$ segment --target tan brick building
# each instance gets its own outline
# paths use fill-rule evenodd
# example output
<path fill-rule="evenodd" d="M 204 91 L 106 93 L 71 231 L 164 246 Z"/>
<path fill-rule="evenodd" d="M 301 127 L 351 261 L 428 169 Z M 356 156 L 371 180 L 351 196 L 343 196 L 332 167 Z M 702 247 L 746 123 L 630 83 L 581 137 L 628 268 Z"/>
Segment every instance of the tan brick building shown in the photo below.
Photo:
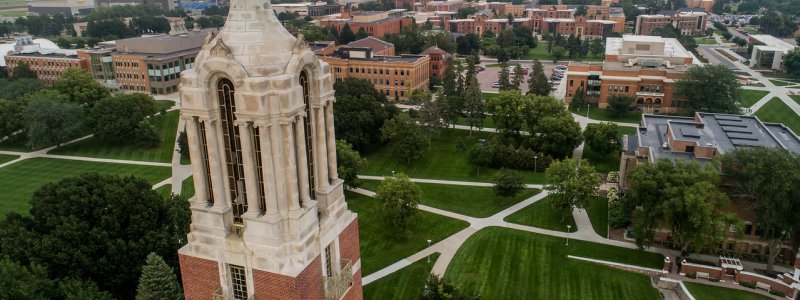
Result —
<path fill-rule="evenodd" d="M 379 92 L 383 93 L 390 99 L 407 99 L 415 91 L 424 91 L 429 89 L 430 67 L 430 58 L 424 55 L 378 56 L 374 56 L 370 48 L 353 48 L 341 47 L 333 55 L 319 57 L 330 65 L 331 71 L 336 81 L 342 80 L 346 78 L 358 78 L 370 81 Z"/>
<path fill-rule="evenodd" d="M 634 34 L 639 35 L 651 35 L 652 30 L 658 28 L 662 28 L 670 24 L 681 32 L 682 35 L 689 35 L 702 34 L 706 29 L 706 25 L 708 18 L 708 14 L 701 9 L 700 11 L 689 10 L 687 11 L 676 11 L 668 14 L 648 15 L 641 15 L 637 16 Z"/>
<path fill-rule="evenodd" d="M 695 63 L 694 56 L 683 48 L 676 39 L 647 36 L 626 35 L 621 38 L 606 38 L 605 62 L 599 63 L 590 63 L 574 62 L 569 65 L 566 74 L 567 84 L 565 102 L 570 103 L 580 87 L 586 92 L 586 101 L 604 109 L 608 106 L 608 96 L 615 94 L 630 95 L 635 101 L 631 104 L 639 111 L 650 113 L 671 113 L 686 105 L 685 101 L 675 97 L 674 92 L 676 81 L 684 77 L 687 69 Z"/>
<path fill-rule="evenodd" d="M 406 9 L 395 9 L 390 11 L 380 12 L 361 12 L 355 13 L 345 12 L 335 18 L 328 18 L 320 21 L 320 26 L 325 27 L 330 26 L 335 27 L 340 33 L 345 24 L 349 24 L 349 26 L 354 33 L 358 32 L 362 27 L 371 36 L 381 38 L 388 34 L 396 34 L 401 32 L 402 28 L 412 26 L 413 18 L 402 16 Z"/>

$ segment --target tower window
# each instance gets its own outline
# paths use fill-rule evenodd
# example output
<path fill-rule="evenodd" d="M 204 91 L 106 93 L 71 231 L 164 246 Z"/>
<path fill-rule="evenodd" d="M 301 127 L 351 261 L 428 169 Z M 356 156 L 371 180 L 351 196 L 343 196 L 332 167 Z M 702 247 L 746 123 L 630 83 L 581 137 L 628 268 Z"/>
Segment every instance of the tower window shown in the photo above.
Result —
<path fill-rule="evenodd" d="M 244 267 L 235 265 L 229 265 L 230 272 L 231 276 L 232 290 L 233 299 L 240 300 L 245 300 L 248 298 L 247 285 L 247 280 L 246 273 Z"/>
<path fill-rule="evenodd" d="M 303 99 L 305 106 L 306 117 L 304 119 L 304 133 L 306 150 L 307 160 L 307 168 L 309 193 L 310 199 L 315 199 L 316 180 L 314 162 L 315 164 L 313 147 L 314 143 L 312 131 L 312 124 L 311 120 L 312 116 L 312 112 L 310 106 L 310 92 L 308 79 L 306 71 L 302 71 L 300 75 L 300 83 L 302 87 L 303 95 Z"/>
<path fill-rule="evenodd" d="M 263 167 L 261 154 L 260 135 L 260 128 L 255 127 L 257 128 L 253 128 L 253 137 L 255 152 L 256 172 L 258 181 L 260 210 L 262 214 L 265 213 L 266 205 L 266 197 L 264 188 Z"/>
<path fill-rule="evenodd" d="M 201 147 L 203 162 L 205 167 L 206 189 L 208 198 L 206 201 L 209 206 L 213 205 L 214 200 L 213 196 L 212 179 L 210 172 L 210 166 L 208 154 L 208 148 L 206 132 L 205 123 L 203 122 L 199 122 L 200 131 Z"/>
<path fill-rule="evenodd" d="M 225 151 L 226 167 L 234 221 L 238 223 L 242 222 L 241 216 L 247 209 L 247 202 L 246 189 L 244 179 L 244 166 L 242 162 L 242 155 L 240 134 L 238 126 L 234 124 L 236 119 L 235 110 L 234 86 L 230 80 L 224 78 L 219 80 L 217 85 L 218 91 L 218 97 L 220 108 L 220 117 Z"/>
<path fill-rule="evenodd" d="M 331 277 L 333 276 L 332 263 L 332 259 L 331 254 L 332 256 L 332 250 L 331 248 L 332 244 L 327 245 L 324 250 L 324 255 L 326 271 L 326 277 Z"/>

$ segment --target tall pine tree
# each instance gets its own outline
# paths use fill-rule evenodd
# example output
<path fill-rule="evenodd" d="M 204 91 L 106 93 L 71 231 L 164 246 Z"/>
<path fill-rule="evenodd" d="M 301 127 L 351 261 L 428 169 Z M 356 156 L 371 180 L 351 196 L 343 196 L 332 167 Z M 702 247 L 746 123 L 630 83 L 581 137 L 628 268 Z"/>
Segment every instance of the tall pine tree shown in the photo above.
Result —
<path fill-rule="evenodd" d="M 183 299 L 183 294 L 177 280 L 176 276 L 173 271 L 164 261 L 161 257 L 154 253 L 150 253 L 147 257 L 145 266 L 143 267 L 137 290 L 136 300 L 176 300 Z"/>
<path fill-rule="evenodd" d="M 511 80 L 511 86 L 515 89 L 520 90 L 521 85 L 524 80 L 524 74 L 521 65 L 516 65 L 514 68 L 513 74 Z"/>
<path fill-rule="evenodd" d="M 442 77 L 443 94 L 446 96 L 453 96 L 457 95 L 458 82 L 458 76 L 454 67 L 454 63 L 452 57 L 445 59 L 444 73 Z"/>
<path fill-rule="evenodd" d="M 507 64 L 503 61 L 500 65 L 500 70 L 498 76 L 499 85 L 501 90 L 507 89 L 511 87 L 510 76 Z"/>
<path fill-rule="evenodd" d="M 550 92 L 550 85 L 546 75 L 544 71 L 543 66 L 539 60 L 535 60 L 533 64 L 532 68 L 528 82 L 529 94 L 533 94 L 543 96 L 547 96 Z"/>
<path fill-rule="evenodd" d="M 469 79 L 469 83 L 465 91 L 465 112 L 467 121 L 470 127 L 470 136 L 471 136 L 473 127 L 477 127 L 480 130 L 483 126 L 483 122 L 486 116 L 482 96 L 478 82 L 474 74 Z"/>

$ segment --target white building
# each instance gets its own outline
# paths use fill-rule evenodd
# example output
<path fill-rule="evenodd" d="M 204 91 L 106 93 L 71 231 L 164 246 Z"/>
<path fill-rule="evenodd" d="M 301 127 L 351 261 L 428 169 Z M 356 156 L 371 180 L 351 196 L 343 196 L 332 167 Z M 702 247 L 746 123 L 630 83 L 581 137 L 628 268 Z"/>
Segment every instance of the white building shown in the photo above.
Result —
<path fill-rule="evenodd" d="M 796 46 L 790 44 L 780 39 L 770 35 L 751 35 L 750 38 L 764 45 L 754 45 L 753 48 L 749 66 L 756 68 L 766 68 L 776 70 L 783 68 L 783 58 L 789 51 L 793 50 Z"/>

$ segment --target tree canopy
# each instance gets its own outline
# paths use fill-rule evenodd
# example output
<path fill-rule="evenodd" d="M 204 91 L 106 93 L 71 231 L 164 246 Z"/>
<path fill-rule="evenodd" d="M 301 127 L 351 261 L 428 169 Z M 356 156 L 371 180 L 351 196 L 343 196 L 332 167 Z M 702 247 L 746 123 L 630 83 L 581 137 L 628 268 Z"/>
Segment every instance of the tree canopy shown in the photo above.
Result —
<path fill-rule="evenodd" d="M 676 87 L 676 93 L 686 98 L 689 107 L 692 111 L 739 114 L 738 104 L 740 100 L 739 90 L 740 86 L 735 74 L 727 67 L 723 65 L 710 64 L 699 66 L 693 66 L 689 68 L 684 79 L 679 80 Z"/>
<path fill-rule="evenodd" d="M 337 170 L 338 175 L 343 180 L 346 187 L 351 188 L 357 188 L 360 186 L 361 182 L 358 177 L 358 173 L 366 164 L 366 159 L 361 157 L 359 152 L 352 149 L 352 145 L 343 140 L 336 140 Z"/>
<path fill-rule="evenodd" d="M 403 173 L 398 173 L 393 176 L 385 178 L 378 187 L 375 198 L 382 202 L 381 212 L 388 232 L 394 233 L 398 237 L 403 237 L 406 232 L 410 222 L 417 212 L 417 206 L 422 198 L 422 190 Z"/>
<path fill-rule="evenodd" d="M 617 135 L 617 126 L 615 123 L 607 122 L 603 122 L 598 124 L 593 124 L 587 127 L 584 133 L 586 145 L 590 146 L 593 151 L 604 154 L 618 152 L 621 148 L 620 141 Z"/>
<path fill-rule="evenodd" d="M 40 148 L 55 145 L 59 145 L 76 137 L 80 134 L 82 127 L 83 110 L 76 105 L 53 100 L 40 98 L 29 102 L 22 113 L 25 131 L 28 136 L 28 146 L 32 148 Z"/>
<path fill-rule="evenodd" d="M 550 164 L 546 171 L 546 180 L 545 189 L 551 192 L 549 197 L 553 198 L 553 207 L 560 213 L 562 222 L 572 213 L 573 209 L 578 208 L 584 208 L 587 204 L 590 197 L 596 195 L 601 182 L 600 176 L 595 171 L 588 161 L 584 160 L 580 161 L 570 158 L 559 161 L 556 161 Z"/>
<path fill-rule="evenodd" d="M 109 90 L 98 82 L 85 70 L 73 68 L 69 68 L 64 71 L 62 76 L 57 79 L 53 85 L 53 88 L 60 93 L 67 96 L 70 102 L 80 105 L 84 105 L 93 106 L 96 102 L 101 100 L 110 96 Z"/>
<path fill-rule="evenodd" d="M 388 102 L 384 94 L 378 92 L 370 82 L 366 80 L 353 78 L 348 78 L 334 84 L 335 96 L 337 100 L 335 105 L 334 114 L 336 120 L 335 124 L 335 136 L 350 143 L 355 149 L 363 149 L 369 145 L 378 144 L 381 140 L 381 129 L 387 120 L 397 114 L 398 110 L 395 106 Z"/>

